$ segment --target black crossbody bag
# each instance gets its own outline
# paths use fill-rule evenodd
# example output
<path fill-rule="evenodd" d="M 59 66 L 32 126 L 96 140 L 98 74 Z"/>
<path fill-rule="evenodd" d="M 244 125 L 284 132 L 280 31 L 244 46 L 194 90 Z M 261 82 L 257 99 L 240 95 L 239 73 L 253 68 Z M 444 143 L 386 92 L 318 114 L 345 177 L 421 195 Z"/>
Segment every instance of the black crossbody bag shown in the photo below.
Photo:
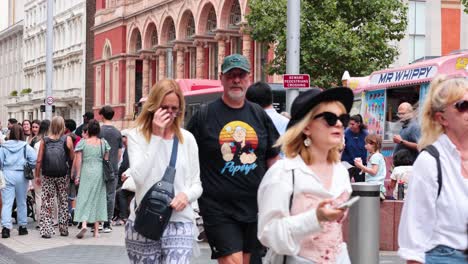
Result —
<path fill-rule="evenodd" d="M 178 138 L 174 137 L 170 163 L 166 169 L 161 180 L 155 183 L 145 194 L 138 207 L 135 200 L 135 206 L 136 208 L 135 213 L 136 215 L 134 223 L 134 229 L 143 236 L 149 239 L 156 240 L 160 240 L 164 231 L 168 224 L 172 213 L 172 207 L 169 205 L 174 197 L 174 181 L 176 170 L 175 166 L 177 157 L 178 147 Z"/>

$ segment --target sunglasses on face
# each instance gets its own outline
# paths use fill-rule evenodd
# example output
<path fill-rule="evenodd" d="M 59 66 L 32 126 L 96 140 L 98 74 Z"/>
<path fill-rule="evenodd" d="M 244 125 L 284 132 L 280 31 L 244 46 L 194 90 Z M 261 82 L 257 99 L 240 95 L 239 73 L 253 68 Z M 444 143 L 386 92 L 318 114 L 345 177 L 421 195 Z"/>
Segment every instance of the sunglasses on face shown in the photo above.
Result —
<path fill-rule="evenodd" d="M 349 114 L 343 114 L 339 116 L 336 115 L 336 114 L 329 112 L 324 112 L 315 116 L 313 119 L 317 119 L 321 117 L 326 121 L 329 126 L 334 126 L 336 125 L 338 120 L 340 120 L 340 121 L 344 127 L 348 126 L 349 120 L 350 122 L 350 118 Z"/>
<path fill-rule="evenodd" d="M 468 100 L 463 100 L 456 102 L 454 105 L 454 106 L 457 110 L 457 111 L 461 113 L 466 112 L 468 111 Z"/>

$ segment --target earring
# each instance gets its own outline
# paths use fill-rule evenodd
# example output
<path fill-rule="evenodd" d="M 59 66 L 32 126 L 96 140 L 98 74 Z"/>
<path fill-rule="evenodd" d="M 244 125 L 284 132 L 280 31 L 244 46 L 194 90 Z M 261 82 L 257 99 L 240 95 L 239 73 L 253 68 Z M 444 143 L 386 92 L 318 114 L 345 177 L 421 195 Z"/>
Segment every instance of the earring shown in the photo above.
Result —
<path fill-rule="evenodd" d="M 304 141 L 303 144 L 304 142 L 305 147 L 309 147 L 311 145 L 311 141 L 310 138 L 307 137 Z"/>

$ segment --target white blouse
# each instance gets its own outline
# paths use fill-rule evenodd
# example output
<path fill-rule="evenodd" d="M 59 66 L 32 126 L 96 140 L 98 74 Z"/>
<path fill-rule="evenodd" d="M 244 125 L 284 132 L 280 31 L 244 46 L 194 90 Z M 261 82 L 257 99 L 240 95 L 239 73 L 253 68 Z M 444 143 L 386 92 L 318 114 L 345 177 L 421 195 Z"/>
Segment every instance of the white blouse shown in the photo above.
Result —
<path fill-rule="evenodd" d="M 267 172 L 263 178 L 258 191 L 259 216 L 258 221 L 258 237 L 262 244 L 270 248 L 278 254 L 297 255 L 301 252 L 301 241 L 314 234 L 321 232 L 323 228 L 316 215 L 316 209 L 308 210 L 292 215 L 290 213 L 289 203 L 291 194 L 293 190 L 292 175 L 292 170 L 294 170 L 295 179 L 294 186 L 294 202 L 296 202 L 296 197 L 303 195 L 309 195 L 320 198 L 318 200 L 329 199 L 335 199 L 344 193 L 351 194 L 352 190 L 347 169 L 340 163 L 333 164 L 333 178 L 330 190 L 325 189 L 320 179 L 304 162 L 299 155 L 293 159 L 285 159 L 277 161 Z M 337 258 L 337 263 L 348 263 L 349 261 L 345 243 L 342 243 L 340 252 Z M 339 261 L 344 259 L 348 261 Z"/>
<path fill-rule="evenodd" d="M 417 261 L 424 263 L 425 253 L 438 245 L 445 245 L 460 250 L 465 250 L 468 246 L 467 235 L 468 213 L 468 180 L 463 177 L 461 171 L 461 159 L 459 151 L 446 135 L 442 134 L 434 144 L 440 154 L 440 158 L 442 174 L 442 189 L 439 197 L 437 198 L 438 187 L 437 176 L 437 167 L 435 159 L 425 151 L 421 152 L 413 166 L 413 172 L 408 189 L 408 195 L 404 205 L 400 221 L 398 238 L 399 246 L 398 254 L 404 259 Z"/>

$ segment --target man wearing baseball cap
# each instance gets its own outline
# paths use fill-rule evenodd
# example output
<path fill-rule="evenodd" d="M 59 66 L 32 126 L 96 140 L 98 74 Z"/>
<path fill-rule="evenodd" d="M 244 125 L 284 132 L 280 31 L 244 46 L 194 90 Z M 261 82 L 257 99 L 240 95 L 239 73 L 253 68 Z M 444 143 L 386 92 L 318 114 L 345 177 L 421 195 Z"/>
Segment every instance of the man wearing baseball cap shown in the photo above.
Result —
<path fill-rule="evenodd" d="M 218 259 L 218 263 L 248 263 L 251 255 L 258 255 L 262 248 L 257 238 L 257 217 L 258 209 L 256 200 L 258 187 L 262 178 L 266 171 L 278 158 L 279 149 L 273 147 L 279 135 L 272 121 L 263 109 L 258 105 L 245 100 L 246 91 L 250 84 L 250 64 L 246 57 L 239 54 L 232 54 L 223 60 L 219 77 L 224 89 L 221 98 L 202 106 L 198 112 L 191 119 L 187 127 L 194 136 L 199 146 L 200 176 L 204 190 L 199 202 L 200 211 L 204 222 L 205 233 L 212 251 L 212 259 Z"/>

